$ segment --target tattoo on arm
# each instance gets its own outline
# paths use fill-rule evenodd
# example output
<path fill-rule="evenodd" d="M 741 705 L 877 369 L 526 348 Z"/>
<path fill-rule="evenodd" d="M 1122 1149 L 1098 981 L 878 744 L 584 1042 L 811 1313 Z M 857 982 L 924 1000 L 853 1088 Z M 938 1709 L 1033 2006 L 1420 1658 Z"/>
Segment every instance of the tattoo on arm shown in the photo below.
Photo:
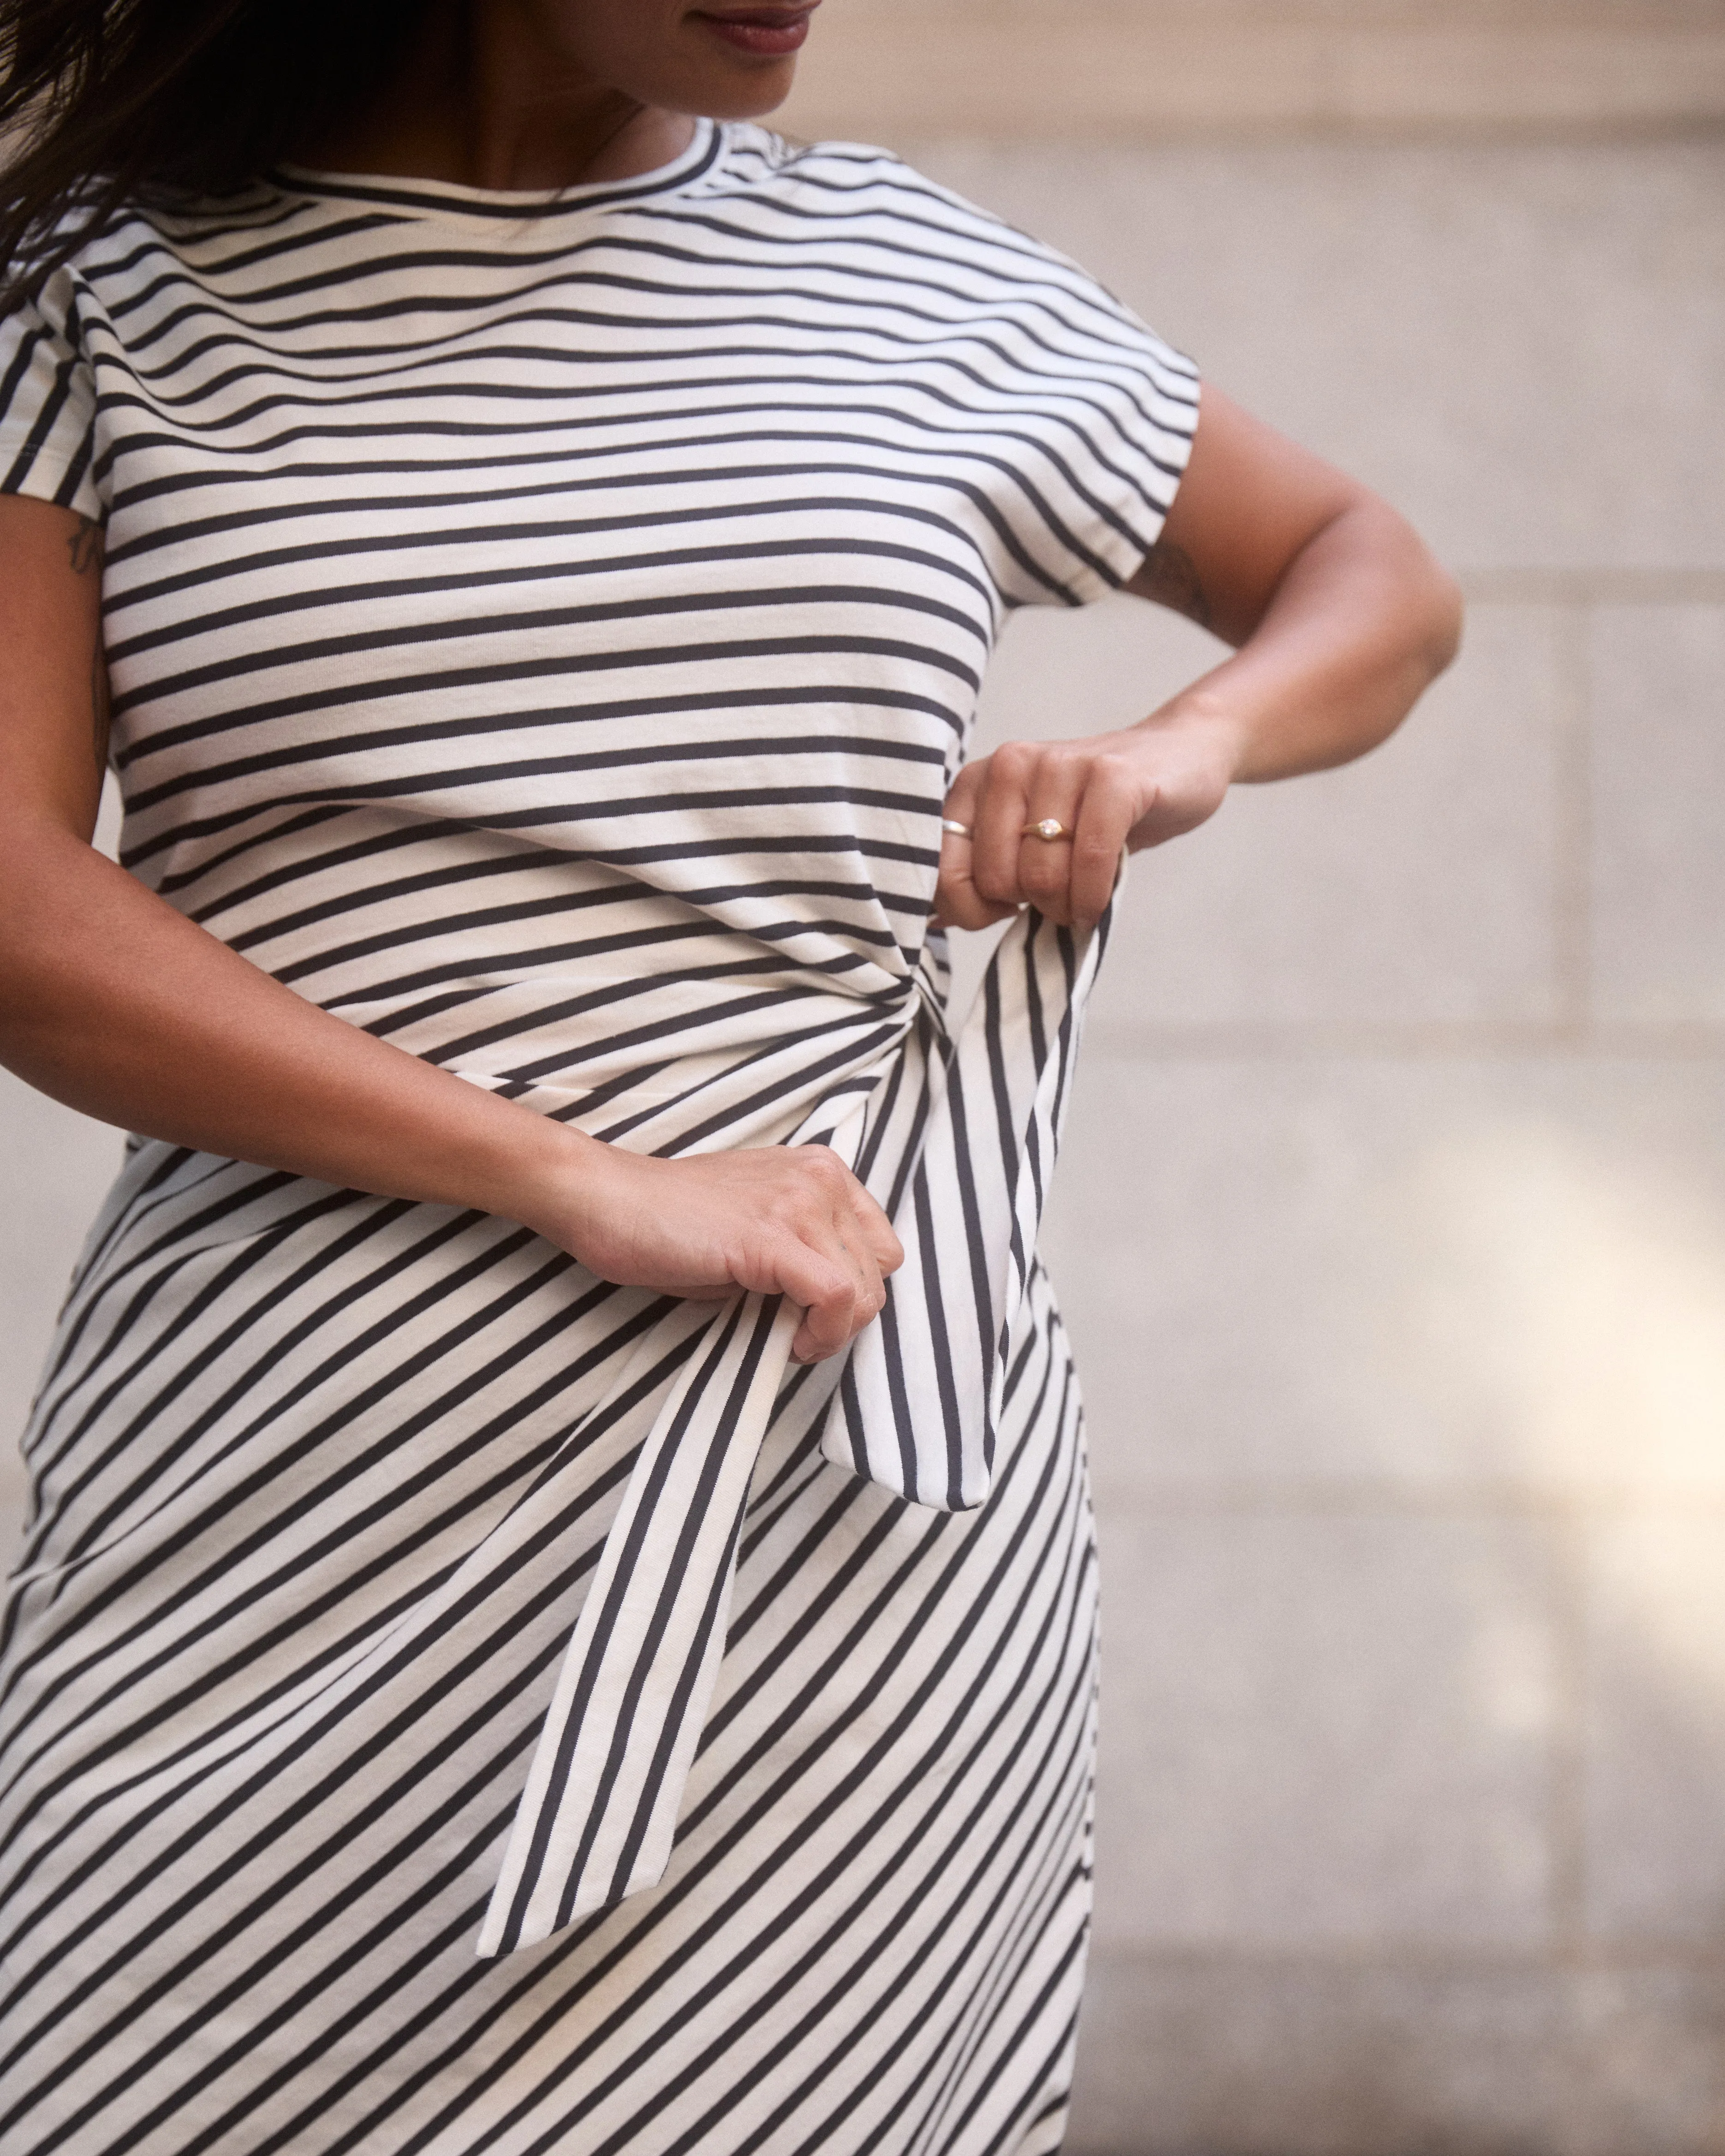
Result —
<path fill-rule="evenodd" d="M 80 516 L 76 530 L 67 541 L 71 566 L 74 573 L 83 577 L 93 569 L 100 570 L 104 557 L 105 534 L 103 526 L 98 521 Z"/>
<path fill-rule="evenodd" d="M 1212 609 L 1192 557 L 1183 548 L 1163 538 L 1154 542 L 1132 583 L 1132 588 L 1154 602 L 1184 615 L 1206 629 L 1213 628 Z"/>

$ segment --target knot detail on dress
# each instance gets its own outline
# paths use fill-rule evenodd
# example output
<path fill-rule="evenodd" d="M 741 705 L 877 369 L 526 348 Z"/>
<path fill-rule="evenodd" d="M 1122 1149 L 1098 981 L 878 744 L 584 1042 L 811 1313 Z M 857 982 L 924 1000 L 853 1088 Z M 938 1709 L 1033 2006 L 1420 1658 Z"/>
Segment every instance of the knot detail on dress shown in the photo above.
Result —
<path fill-rule="evenodd" d="M 821 1101 L 791 1142 L 832 1145 L 890 1213 L 906 1251 L 881 1315 L 854 1343 L 826 1416 L 822 1454 L 915 1504 L 952 1512 L 976 1508 L 988 1497 L 1010 1331 L 1027 1283 L 1068 1098 L 1083 1009 L 1106 940 L 1107 919 L 1083 937 L 1029 911 L 1012 924 L 990 962 L 970 1014 L 953 1041 L 926 1019 L 900 1041 L 866 1086 L 852 1080 Z M 482 1957 L 526 1947 L 659 1882 L 670 1861 L 681 1801 L 722 1658 L 737 1553 L 757 1460 L 783 1383 L 799 1313 L 778 1299 L 748 1294 L 726 1306 L 701 1332 L 644 1439 L 562 1661 L 477 1945 Z"/>

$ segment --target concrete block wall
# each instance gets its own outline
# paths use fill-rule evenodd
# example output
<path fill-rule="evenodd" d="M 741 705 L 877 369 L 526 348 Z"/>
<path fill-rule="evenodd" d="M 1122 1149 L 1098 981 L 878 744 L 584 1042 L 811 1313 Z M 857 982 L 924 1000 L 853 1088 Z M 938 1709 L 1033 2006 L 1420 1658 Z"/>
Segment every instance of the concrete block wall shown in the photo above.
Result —
<path fill-rule="evenodd" d="M 1725 111 L 1725 14 L 1717 0 L 829 0 L 787 116 L 800 133 L 892 140 L 931 129 L 1004 140 L 1111 140 L 1300 133 L 1373 136 L 1424 132 L 1449 136 L 1588 129 L 1666 131 Z"/>
<path fill-rule="evenodd" d="M 1137 863 L 1086 1049 L 1048 1246 L 1086 1378 L 1104 1556 L 1105 1660 L 1098 1932 L 1075 2139 L 1084 2156 L 1379 2156 L 1406 2149 L 1654 2156 L 1725 2150 L 1725 635 L 1724 151 L 1696 141 L 1655 145 L 919 147 L 922 163 L 1090 263 L 1236 396 L 1389 493 L 1461 572 L 1472 601 L 1464 657 L 1390 746 L 1344 772 L 1236 794 L 1212 826 Z M 1139 716 L 1217 653 L 1202 633 L 1129 603 L 1017 619 L 988 692 L 990 735 L 1091 731 Z"/>
<path fill-rule="evenodd" d="M 1472 612 L 1464 659 L 1394 743 L 1346 772 L 1237 795 L 1211 827 L 1137 864 L 1092 1024 L 1047 1245 L 1086 1374 L 1104 1556 L 1106 1639 L 1097 1941 L 1073 2142 L 1081 2156 L 1725 2156 L 1725 141 L 1695 129 L 1703 60 L 1631 130 L 1597 80 L 1560 126 L 1527 90 L 1509 128 L 1459 96 L 1443 131 L 1308 100 L 1243 121 L 1224 66 L 1204 135 L 1168 90 L 1088 128 L 1081 103 L 1036 104 L 1034 16 L 1019 0 L 942 0 L 940 35 L 995 60 L 994 88 L 934 134 L 919 67 L 875 42 L 896 0 L 829 0 L 875 71 L 814 77 L 796 124 L 877 136 L 1087 262 L 1237 396 L 1402 503 L 1464 578 Z M 1293 27 L 1327 39 L 1443 34 L 1475 64 L 1512 19 L 1573 85 L 1592 38 L 1640 37 L 1638 82 L 1725 30 L 1714 0 L 1437 5 L 1437 0 L 1110 2 L 1136 59 Z M 0 1408 L 17 1421 L 70 1258 L 118 1151 L 107 1133 L 0 1082 Z M 1216 653 L 1199 630 L 1127 602 L 1020 616 L 988 690 L 986 735 L 1086 731 L 1138 717 Z"/>

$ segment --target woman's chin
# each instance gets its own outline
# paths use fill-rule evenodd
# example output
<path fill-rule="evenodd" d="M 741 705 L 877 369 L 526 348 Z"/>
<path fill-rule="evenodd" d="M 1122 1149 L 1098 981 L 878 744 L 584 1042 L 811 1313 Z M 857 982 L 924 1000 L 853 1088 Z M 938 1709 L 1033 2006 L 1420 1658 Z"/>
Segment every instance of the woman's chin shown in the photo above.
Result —
<path fill-rule="evenodd" d="M 788 99 L 794 83 L 796 69 L 794 56 L 765 64 L 758 64 L 714 72 L 704 86 L 706 93 L 699 109 L 701 116 L 720 120 L 745 121 L 760 118 L 773 111 Z"/>
<path fill-rule="evenodd" d="M 749 119 L 769 113 L 785 100 L 793 85 L 798 57 L 809 34 L 813 7 L 788 11 L 772 7 L 744 10 L 718 4 L 684 16 L 678 38 L 685 54 L 695 49 L 704 116 L 721 119 Z"/>

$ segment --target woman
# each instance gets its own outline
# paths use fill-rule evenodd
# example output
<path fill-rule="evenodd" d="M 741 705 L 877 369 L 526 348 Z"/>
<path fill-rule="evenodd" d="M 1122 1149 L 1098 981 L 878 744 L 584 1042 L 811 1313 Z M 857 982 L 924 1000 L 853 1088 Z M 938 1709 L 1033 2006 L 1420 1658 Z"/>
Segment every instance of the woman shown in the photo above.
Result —
<path fill-rule="evenodd" d="M 35 118 L 9 197 L 15 281 L 0 355 L 2 1053 L 31 1083 L 137 1136 L 74 1283 L 27 1440 L 36 1505 L 4 1639 L 0 2141 L 11 2152 L 295 2152 L 1045 2151 L 1061 2139 L 1087 1910 L 1094 1578 L 1075 1385 L 1033 1236 L 1076 1029 L 1122 855 L 1202 823 L 1230 785 L 1336 764 L 1384 738 L 1454 649 L 1454 591 L 1392 511 L 1230 406 L 1074 267 L 870 149 L 793 147 L 752 124 L 786 95 L 809 0 L 438 0 L 347 12 L 284 0 L 6 0 L 14 71 L 1 116 Z M 1137 727 L 961 761 L 983 662 L 1007 610 L 1127 588 L 1209 622 L 1235 654 Z M 940 936 L 1014 917 L 972 1020 L 948 1036 Z M 126 798 L 125 871 L 88 845 L 109 761 Z"/>

